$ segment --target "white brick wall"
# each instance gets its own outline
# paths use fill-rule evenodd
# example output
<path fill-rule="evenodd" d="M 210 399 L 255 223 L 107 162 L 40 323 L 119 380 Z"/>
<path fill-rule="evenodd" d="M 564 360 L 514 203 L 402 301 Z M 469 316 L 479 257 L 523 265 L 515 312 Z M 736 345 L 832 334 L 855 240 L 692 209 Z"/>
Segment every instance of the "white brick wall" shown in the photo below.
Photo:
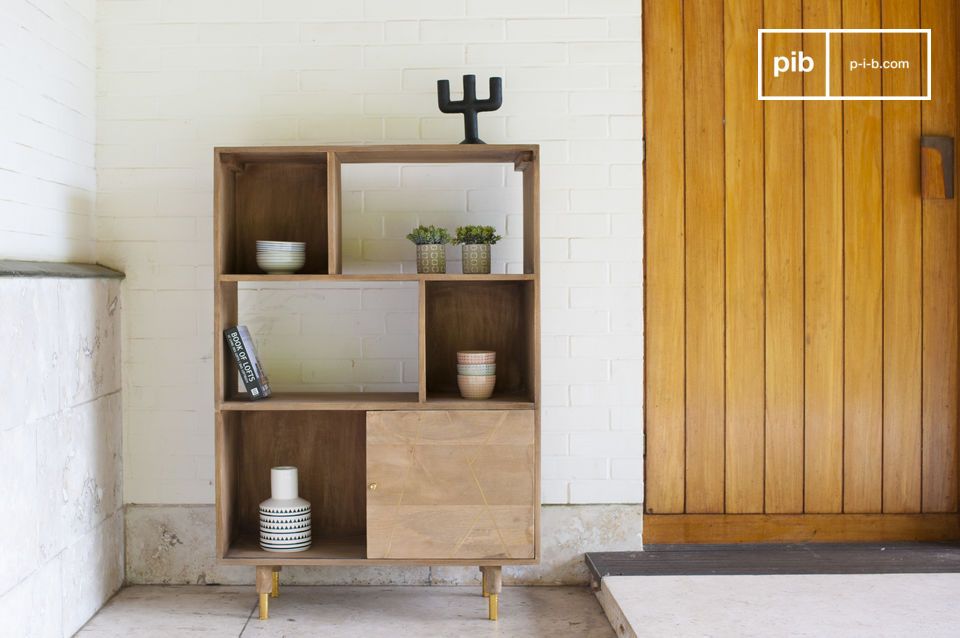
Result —
<path fill-rule="evenodd" d="M 250 328 L 274 389 L 278 391 L 417 392 L 418 300 L 416 282 L 403 282 L 362 286 L 340 285 L 325 287 L 278 284 L 259 286 L 243 284 L 239 296 L 240 320 Z"/>
<path fill-rule="evenodd" d="M 498 273 L 519 273 L 523 271 L 522 234 L 522 182 L 512 166 L 484 164 L 450 165 L 348 165 L 343 166 L 343 208 L 344 216 L 343 237 L 344 273 L 381 272 L 416 272 L 415 252 L 404 236 L 417 224 L 435 224 L 448 228 L 453 235 L 457 226 L 468 224 L 494 225 L 504 238 L 492 249 L 492 271 Z M 461 254 L 459 247 L 447 246 L 448 272 L 461 272 Z"/>
<path fill-rule="evenodd" d="M 464 72 L 476 72 L 481 88 L 490 74 L 504 76 L 504 108 L 481 116 L 481 136 L 488 142 L 536 142 L 542 148 L 543 396 L 544 501 L 548 503 L 638 502 L 642 500 L 642 262 L 640 0 L 369 0 L 346 2 L 327 0 L 99 0 L 98 5 L 98 254 L 102 261 L 127 272 L 125 369 L 126 497 L 127 502 L 212 502 L 211 147 L 215 145 L 458 142 L 462 137 L 461 118 L 437 112 L 434 82 L 447 77 L 456 89 Z M 519 270 L 521 226 L 517 175 L 500 167 L 379 166 L 346 169 L 344 241 L 346 271 L 413 269 L 411 246 L 401 238 L 415 223 L 444 223 L 449 229 L 469 220 L 495 224 L 507 238 L 494 251 L 497 272 Z M 363 307 L 368 296 L 395 292 L 382 286 L 337 296 L 333 314 L 317 320 L 313 310 L 296 308 L 330 292 L 296 296 L 281 287 L 245 294 L 244 306 L 265 348 L 275 381 L 297 387 L 328 384 L 349 372 L 350 386 L 408 388 L 414 382 L 410 311 L 407 305 Z M 336 327 L 359 326 L 356 338 L 338 339 L 331 363 L 316 354 L 296 363 L 284 355 L 296 347 L 320 353 L 331 345 L 314 336 L 315 322 Z M 254 301 L 265 294 L 281 301 L 275 313 Z M 455 272 L 457 249 L 448 251 Z"/>
<path fill-rule="evenodd" d="M 94 258 L 95 142 L 95 0 L 56 0 L 40 3 L 16 0 L 0 3 L 0 190 L 0 259 L 93 262 Z"/>

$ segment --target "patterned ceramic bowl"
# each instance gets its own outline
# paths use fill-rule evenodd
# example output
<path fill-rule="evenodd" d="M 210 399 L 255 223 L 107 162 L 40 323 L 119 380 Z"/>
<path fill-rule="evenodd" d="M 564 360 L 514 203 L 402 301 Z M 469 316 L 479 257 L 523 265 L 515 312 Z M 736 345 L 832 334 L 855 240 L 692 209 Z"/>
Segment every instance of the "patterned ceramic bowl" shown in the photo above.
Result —
<path fill-rule="evenodd" d="M 281 251 L 288 252 L 305 252 L 305 242 L 292 242 L 274 241 L 256 240 L 256 246 L 257 252 L 277 252 Z"/>
<path fill-rule="evenodd" d="M 494 390 L 496 379 L 495 375 L 478 376 L 462 375 L 458 375 L 458 385 L 462 397 L 466 399 L 471 399 L 482 400 L 490 398 Z"/>
<path fill-rule="evenodd" d="M 466 376 L 481 376 L 494 375 L 496 372 L 496 364 L 490 363 L 492 364 L 458 364 L 457 367 L 458 374 Z"/>
<path fill-rule="evenodd" d="M 303 267 L 305 263 L 305 253 L 288 253 L 282 256 L 277 253 L 258 253 L 257 258 L 257 263 L 260 268 L 269 274 L 292 274 Z"/>
<path fill-rule="evenodd" d="M 469 364 L 473 365 L 480 364 L 492 364 L 496 362 L 496 351 L 459 351 L 457 354 L 457 364 Z"/>
<path fill-rule="evenodd" d="M 257 261 L 259 265 L 268 264 L 293 264 L 302 263 L 305 259 L 305 255 L 292 253 L 282 255 L 274 253 L 269 253 L 267 254 L 261 253 L 257 255 Z"/>

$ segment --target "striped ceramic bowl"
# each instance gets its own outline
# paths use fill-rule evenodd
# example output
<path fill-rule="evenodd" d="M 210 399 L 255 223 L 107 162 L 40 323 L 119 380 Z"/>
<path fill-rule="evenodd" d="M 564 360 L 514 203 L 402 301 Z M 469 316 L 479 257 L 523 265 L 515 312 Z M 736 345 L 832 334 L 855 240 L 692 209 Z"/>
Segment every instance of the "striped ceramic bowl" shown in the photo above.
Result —
<path fill-rule="evenodd" d="M 496 372 L 496 364 L 492 363 L 490 364 L 458 364 L 457 367 L 458 374 L 466 376 L 483 376 L 494 375 Z"/>
<path fill-rule="evenodd" d="M 257 252 L 305 252 L 305 242 L 292 242 L 274 241 L 256 240 L 256 246 Z"/>
<path fill-rule="evenodd" d="M 260 268 L 269 274 L 292 274 L 304 266 L 305 262 L 305 254 L 291 254 L 291 257 L 284 257 L 266 256 L 259 253 L 257 257 L 257 263 Z"/>
<path fill-rule="evenodd" d="M 475 365 L 480 364 L 494 364 L 496 360 L 496 351 L 459 351 L 457 354 L 457 364 L 464 364 Z"/>
<path fill-rule="evenodd" d="M 482 400 L 490 398 L 494 390 L 496 379 L 495 375 L 476 376 L 466 375 L 458 375 L 458 386 L 462 397 L 466 399 Z"/>

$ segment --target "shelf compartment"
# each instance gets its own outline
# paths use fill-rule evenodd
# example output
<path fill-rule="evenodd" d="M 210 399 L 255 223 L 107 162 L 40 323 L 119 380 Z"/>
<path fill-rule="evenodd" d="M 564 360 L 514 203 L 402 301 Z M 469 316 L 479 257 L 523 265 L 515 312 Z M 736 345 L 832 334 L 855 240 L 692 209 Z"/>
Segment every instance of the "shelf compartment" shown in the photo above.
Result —
<path fill-rule="evenodd" d="M 306 242 L 306 260 L 302 273 L 324 274 L 329 271 L 329 257 L 327 177 L 326 154 L 311 158 L 293 156 L 287 160 L 247 161 L 240 156 L 220 166 L 222 186 L 218 189 L 221 224 L 218 235 L 221 249 L 220 260 L 221 272 L 253 275 L 263 273 L 256 261 L 256 240 Z"/>
<path fill-rule="evenodd" d="M 301 284 L 260 280 L 233 284 L 238 286 L 238 323 L 248 327 L 256 345 L 257 353 L 275 393 L 382 393 L 405 394 L 418 392 L 418 297 L 419 289 L 415 281 L 353 282 L 332 279 L 306 281 Z M 246 392 L 232 392 L 221 395 L 228 400 L 246 400 Z"/>
<path fill-rule="evenodd" d="M 424 334 L 423 353 L 425 365 L 426 404 L 459 396 L 457 382 L 456 353 L 461 350 L 491 350 L 497 353 L 497 380 L 492 402 L 521 400 L 535 404 L 537 398 L 536 359 L 537 302 L 535 281 L 503 281 L 467 282 L 427 281 L 424 285 Z M 488 402 L 460 400 L 465 403 L 464 407 Z"/>
<path fill-rule="evenodd" d="M 279 465 L 292 465 L 298 467 L 300 495 L 312 503 L 313 553 L 348 551 L 339 539 L 364 537 L 366 530 L 365 412 L 351 411 L 273 411 L 269 412 L 228 412 L 220 414 L 217 447 L 218 458 L 229 461 L 218 465 L 218 514 L 221 523 L 218 550 L 223 558 L 258 550 L 256 540 L 259 534 L 259 503 L 270 497 L 270 468 Z M 350 549 L 354 558 L 363 558 L 364 554 Z M 280 554 L 263 552 L 275 557 Z"/>
<path fill-rule="evenodd" d="M 491 273 L 523 272 L 524 257 L 522 175 L 514 171 L 512 163 L 433 163 L 426 165 L 403 163 L 348 163 L 343 165 L 342 189 L 344 194 L 342 243 L 343 263 L 340 272 L 352 274 L 379 273 L 416 273 L 416 246 L 405 239 L 409 230 L 420 225 L 438 225 L 453 233 L 457 227 L 468 225 L 487 225 L 495 227 L 503 237 L 491 250 Z M 445 249 L 447 274 L 463 273 L 461 246 L 450 246 Z"/>

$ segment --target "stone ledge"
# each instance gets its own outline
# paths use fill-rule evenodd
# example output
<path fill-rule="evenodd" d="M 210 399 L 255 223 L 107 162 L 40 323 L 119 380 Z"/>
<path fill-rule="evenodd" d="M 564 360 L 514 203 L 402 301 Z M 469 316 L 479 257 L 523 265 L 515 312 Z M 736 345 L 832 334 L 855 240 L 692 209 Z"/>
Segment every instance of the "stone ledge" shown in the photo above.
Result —
<path fill-rule="evenodd" d="M 125 509 L 126 583 L 134 584 L 253 584 L 254 568 L 247 566 L 224 565 L 217 562 L 215 554 L 215 513 L 213 505 L 150 505 L 126 504 Z M 589 582 L 589 574 L 582 556 L 589 551 L 614 551 L 637 550 L 641 548 L 642 505 L 543 505 L 542 510 L 542 559 L 539 565 L 503 567 L 504 585 L 581 585 Z M 381 566 L 331 567 L 284 567 L 284 583 L 303 585 L 477 585 L 480 581 L 477 567 Z"/>
<path fill-rule="evenodd" d="M 40 261 L 36 262 L 32 261 L 4 260 L 0 258 L 0 277 L 35 277 L 58 278 L 100 278 L 121 279 L 125 277 L 124 273 L 96 264 L 50 262 Z"/>

